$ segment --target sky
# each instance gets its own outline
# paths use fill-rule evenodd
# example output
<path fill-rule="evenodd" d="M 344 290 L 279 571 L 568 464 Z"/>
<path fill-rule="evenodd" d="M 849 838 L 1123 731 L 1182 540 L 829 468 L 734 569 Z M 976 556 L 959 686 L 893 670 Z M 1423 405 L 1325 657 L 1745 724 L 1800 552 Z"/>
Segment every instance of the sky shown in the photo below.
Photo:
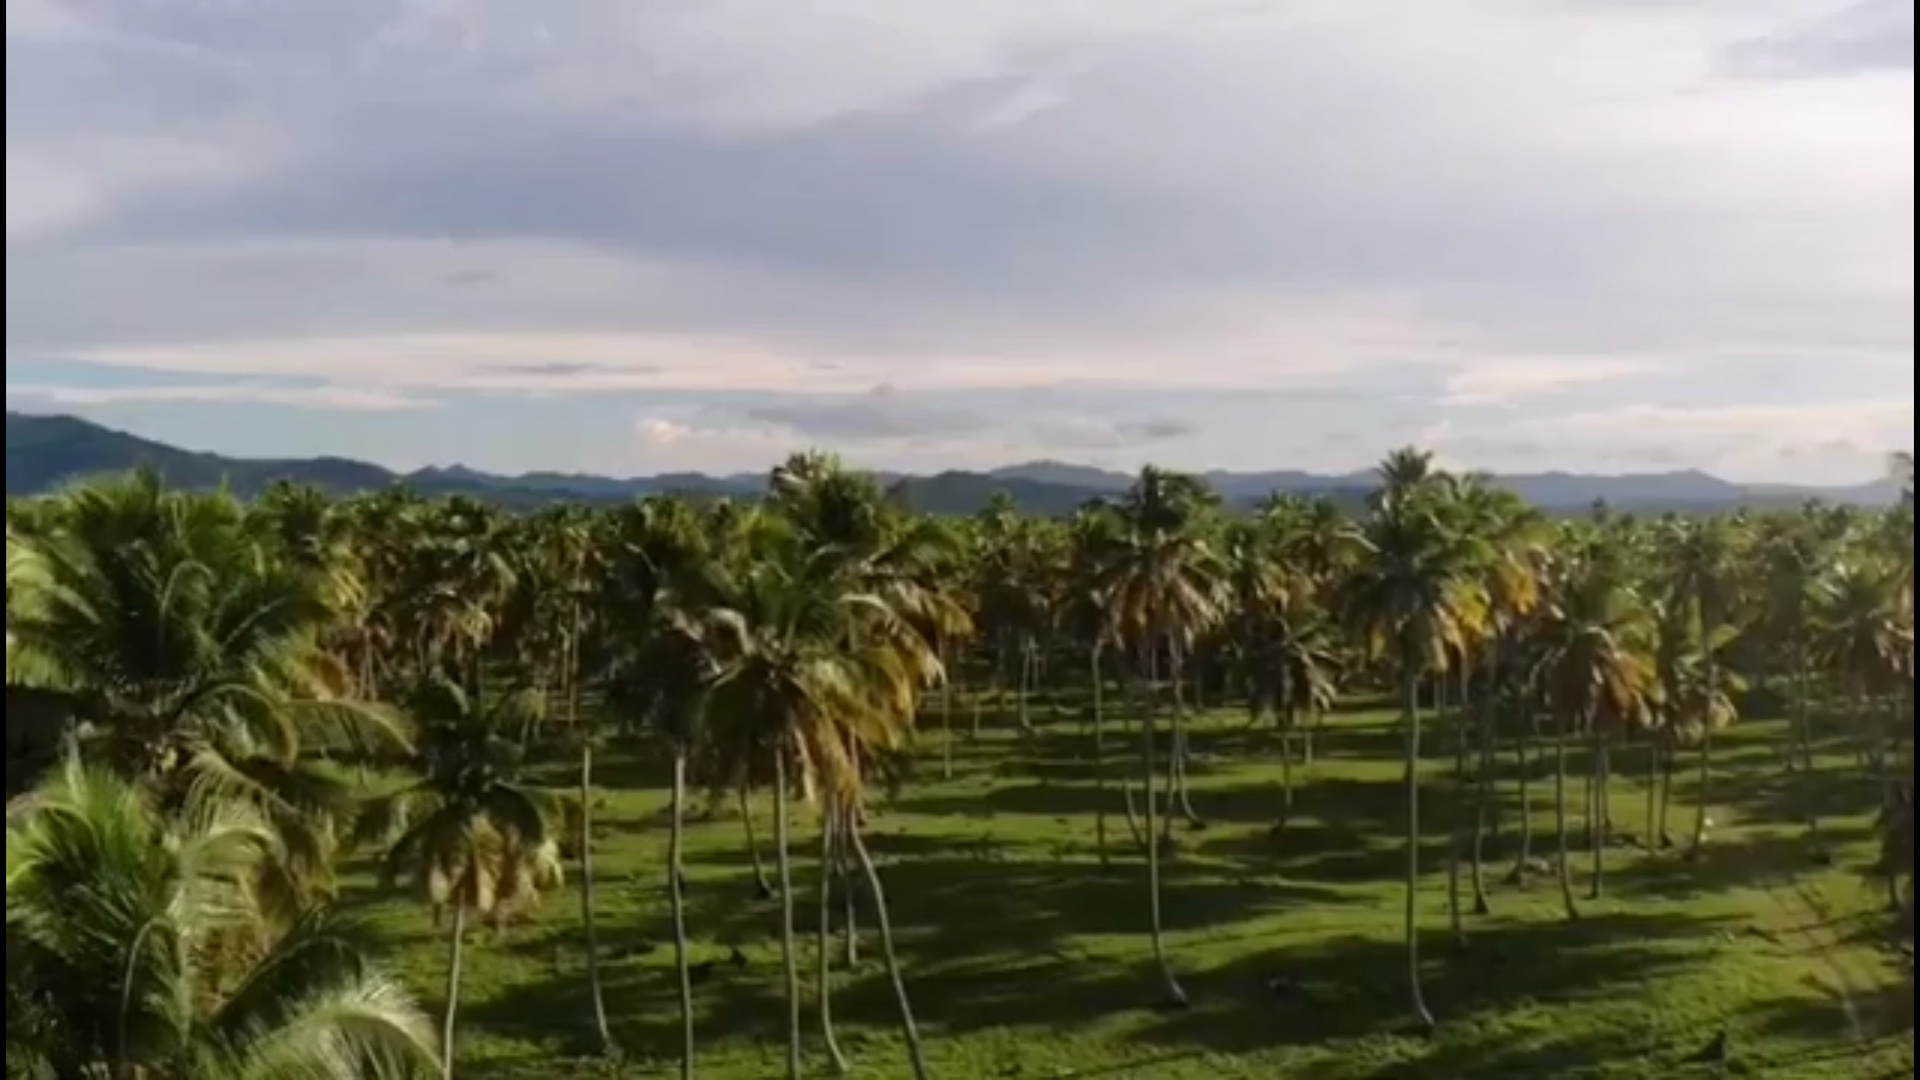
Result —
<path fill-rule="evenodd" d="M 1039 457 L 1115 467 L 1350 470 L 1413 443 L 1462 468 L 1626 472 L 1700 468 L 1736 479 L 1838 484 L 1874 478 L 1914 431 L 1914 8 L 1912 0 L 141 0 L 7 0 L 7 400 L 9 409 L 73 413 L 195 449 L 264 457 L 335 453 L 402 467 L 458 462 L 495 471 L 757 471 L 806 446 L 895 469 L 979 468 Z"/>

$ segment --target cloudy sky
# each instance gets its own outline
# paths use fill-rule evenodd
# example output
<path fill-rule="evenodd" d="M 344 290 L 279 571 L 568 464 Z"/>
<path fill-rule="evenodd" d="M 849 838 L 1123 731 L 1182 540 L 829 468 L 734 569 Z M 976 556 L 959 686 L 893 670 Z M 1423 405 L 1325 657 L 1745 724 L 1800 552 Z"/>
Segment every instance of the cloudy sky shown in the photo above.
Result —
<path fill-rule="evenodd" d="M 862 463 L 921 469 L 1051 458 L 1120 466 L 1355 468 L 1408 441 L 1471 467 L 1627 471 L 1697 466 L 1740 478 L 1825 482 L 1871 478 L 1888 449 L 1914 445 L 1914 14 L 1908 0 L 7 0 L 7 404 L 16 410 L 73 412 L 195 448 L 259 455 L 341 453 L 403 466 L 458 460 L 489 469 L 761 469 L 792 448 L 824 445 Z"/>

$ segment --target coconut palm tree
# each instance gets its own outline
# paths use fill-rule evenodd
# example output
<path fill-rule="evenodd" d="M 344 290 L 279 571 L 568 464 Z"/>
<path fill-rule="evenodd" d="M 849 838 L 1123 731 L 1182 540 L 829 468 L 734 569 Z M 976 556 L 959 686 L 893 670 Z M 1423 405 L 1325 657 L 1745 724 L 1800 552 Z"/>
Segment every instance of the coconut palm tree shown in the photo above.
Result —
<path fill-rule="evenodd" d="M 1110 865 L 1107 838 L 1107 773 L 1103 660 L 1119 641 L 1119 631 L 1109 591 L 1111 583 L 1110 566 L 1123 550 L 1124 523 L 1108 504 L 1096 503 L 1082 507 L 1071 523 L 1068 563 L 1069 582 L 1064 590 L 1062 619 L 1079 641 L 1087 647 L 1092 695 L 1093 757 L 1096 850 L 1102 866 Z"/>
<path fill-rule="evenodd" d="M 1158 661 L 1166 656 L 1174 713 L 1174 738 L 1169 768 L 1170 800 L 1181 797 L 1184 711 L 1182 704 L 1182 663 L 1197 638 L 1222 620 L 1224 603 L 1224 570 L 1198 525 L 1204 502 L 1196 480 L 1148 467 L 1142 471 L 1118 508 L 1127 526 L 1124 548 L 1108 568 L 1108 579 L 1099 586 L 1110 599 L 1118 631 L 1141 659 L 1151 700 L 1142 724 L 1142 751 L 1145 792 L 1150 930 L 1153 950 L 1169 1003 L 1183 1008 L 1189 1000 L 1173 972 L 1165 949 L 1161 921 L 1160 860 L 1167 837 L 1155 836 L 1155 775 Z"/>
<path fill-rule="evenodd" d="M 236 502 L 225 495 L 168 491 L 151 471 L 73 489 L 49 507 L 43 529 L 28 539 L 35 571 L 17 603 L 10 597 L 9 683 L 61 699 L 88 758 L 150 782 L 166 805 L 179 805 L 195 785 L 211 785 L 252 802 L 275 822 L 312 883 L 323 885 L 336 817 L 348 808 L 347 787 L 323 759 L 359 756 L 405 748 L 405 726 L 389 709 L 345 697 L 346 674 L 321 647 L 320 634 L 335 621 L 335 584 L 326 575 L 268 555 Z"/>
<path fill-rule="evenodd" d="M 1565 821 L 1565 765 L 1568 736 L 1583 731 L 1591 740 L 1598 803 L 1590 836 L 1593 876 L 1589 899 L 1598 899 L 1603 889 L 1605 847 L 1609 844 L 1606 790 L 1608 742 L 1631 725 L 1644 725 L 1659 692 L 1658 674 L 1650 653 L 1654 628 L 1645 604 L 1624 578 L 1624 568 L 1612 549 L 1590 540 L 1588 550 L 1571 552 L 1551 588 L 1540 636 L 1544 649 L 1536 670 L 1549 705 L 1556 716 L 1556 819 L 1560 836 L 1560 880 L 1569 918 L 1579 917 L 1572 898 Z"/>
<path fill-rule="evenodd" d="M 150 791 L 116 774 L 71 763 L 7 829 L 7 1075 L 142 1077 L 146 1080 L 361 1080 L 426 1076 L 439 1066 L 430 1023 L 399 984 L 365 961 L 353 923 L 320 909 L 297 909 L 285 887 L 289 854 L 272 825 L 251 804 L 212 797 L 164 812 Z"/>
<path fill-rule="evenodd" d="M 1894 575 L 1874 563 L 1849 563 L 1837 572 L 1823 607 L 1814 614 L 1811 649 L 1816 665 L 1838 677 L 1849 702 L 1856 734 L 1863 741 L 1863 756 L 1870 762 L 1883 795 L 1883 805 L 1891 805 L 1893 777 L 1886 766 L 1903 686 L 1911 689 L 1913 677 L 1913 629 Z M 1874 698 L 1887 693 L 1887 706 L 1876 709 Z"/>
<path fill-rule="evenodd" d="M 435 927 L 451 907 L 448 974 L 441 1054 L 448 1080 L 454 1075 L 454 1040 L 469 916 L 489 921 L 497 928 L 536 905 L 541 893 L 558 887 L 562 875 L 557 837 L 566 831 L 567 806 L 559 797 L 519 782 L 524 746 L 518 737 L 544 709 L 544 699 L 527 689 L 490 698 L 469 694 L 459 682 L 446 677 L 415 690 L 411 709 L 420 725 L 420 742 L 414 766 L 419 778 L 414 784 L 365 803 L 354 839 L 383 845 L 382 885 L 390 888 L 403 881 L 429 904 Z"/>
<path fill-rule="evenodd" d="M 716 569 L 717 603 L 705 619 L 717 664 L 708 689 L 704 715 L 706 737 L 717 760 L 735 763 L 713 775 L 738 778 L 764 759 L 772 762 L 782 918 L 782 943 L 789 999 L 788 1073 L 799 1077 L 801 1062 L 799 974 L 794 937 L 788 799 L 796 783 L 819 796 L 826 829 L 838 827 L 859 856 L 859 797 L 866 779 L 861 764 L 896 749 L 910 730 L 919 690 L 940 676 L 933 651 L 883 595 L 905 584 L 886 568 L 884 526 L 880 524 L 864 554 L 844 544 L 822 544 L 823 524 L 843 527 L 842 538 L 878 519 L 842 501 L 833 473 L 814 461 L 805 461 L 813 480 L 788 476 L 788 511 L 769 517 L 745 560 Z M 891 928 L 876 874 L 868 873 L 869 888 L 915 1074 L 925 1075 L 923 1052 L 892 944 Z M 814 507 L 831 507 L 833 513 L 809 516 Z"/>
<path fill-rule="evenodd" d="M 699 753 L 704 696 L 714 668 L 705 606 L 712 602 L 708 542 L 700 520 L 686 502 L 669 496 L 649 499 L 621 515 L 616 532 L 619 545 L 608 566 L 612 580 L 606 619 L 616 652 L 606 681 L 607 703 L 630 724 L 654 734 L 668 747 L 673 763 L 672 800 L 667 876 L 682 1013 L 682 1077 L 693 1076 L 695 1040 L 689 944 L 685 925 L 683 857 L 689 762 Z"/>
<path fill-rule="evenodd" d="M 1459 656 L 1485 620 L 1486 595 L 1477 571 L 1487 563 L 1482 539 L 1454 529 L 1444 515 L 1441 492 L 1430 480 L 1417 455 L 1395 454 L 1381 468 L 1382 484 L 1363 534 L 1366 556 L 1349 582 L 1348 613 L 1369 654 L 1393 662 L 1399 679 L 1406 738 L 1404 764 L 1408 815 L 1405 923 L 1411 1008 L 1416 1024 L 1429 1029 L 1435 1024 L 1420 986 L 1417 911 L 1419 869 L 1421 722 L 1419 692 L 1422 681 L 1447 669 L 1451 657 Z"/>

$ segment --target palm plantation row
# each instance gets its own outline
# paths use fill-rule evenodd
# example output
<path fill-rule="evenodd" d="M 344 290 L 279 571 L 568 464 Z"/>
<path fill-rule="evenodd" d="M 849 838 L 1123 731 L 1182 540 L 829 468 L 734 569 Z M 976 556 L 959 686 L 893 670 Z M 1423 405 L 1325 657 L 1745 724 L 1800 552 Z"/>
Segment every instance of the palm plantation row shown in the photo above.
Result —
<path fill-rule="evenodd" d="M 453 1075 L 464 956 L 477 928 L 527 919 L 570 861 L 585 926 L 590 1029 L 613 1054 L 594 903 L 595 752 L 647 745 L 671 760 L 670 845 L 660 877 L 676 940 L 684 1076 L 699 1060 L 681 842 L 692 800 L 773 804 L 772 875 L 743 812 L 758 887 L 779 904 L 789 1077 L 801 1075 L 804 1031 L 817 1027 L 829 1065 L 848 1068 L 832 1022 L 827 927 L 837 885 L 850 936 L 857 894 L 875 924 L 913 1076 L 928 1070 L 868 833 L 870 809 L 929 769 L 948 775 L 986 710 L 1032 739 L 1049 689 L 1084 686 L 1097 802 L 1091 837 L 1101 866 L 1143 864 L 1138 905 L 1166 1007 L 1189 1005 L 1161 925 L 1162 861 L 1180 858 L 1176 830 L 1206 827 L 1189 787 L 1193 710 L 1230 701 L 1278 731 L 1267 747 L 1289 779 L 1272 806 L 1280 842 L 1294 807 L 1293 766 L 1313 760 L 1320 720 L 1342 696 L 1388 693 L 1399 709 L 1405 779 L 1407 1008 L 1417 1027 L 1432 1028 L 1418 953 L 1422 776 L 1449 775 L 1448 908 L 1456 941 L 1491 907 L 1489 877 L 1548 874 L 1571 920 L 1604 889 L 1608 846 L 1629 812 L 1611 797 L 1615 764 L 1646 778 L 1645 842 L 1684 859 L 1706 844 L 1715 737 L 1746 710 L 1780 708 L 1791 718 L 1780 760 L 1818 855 L 1822 747 L 1843 746 L 1880 793 L 1889 906 L 1911 927 L 1912 512 L 1820 507 L 1773 515 L 1551 522 L 1498 489 L 1406 450 L 1388 457 L 1364 513 L 1290 496 L 1235 514 L 1189 477 L 1146 469 L 1126 496 L 1060 521 L 1023 517 L 1001 504 L 967 521 L 934 519 L 894 509 L 871 480 L 818 455 L 790 459 L 756 505 L 659 497 L 612 510 L 564 507 L 522 518 L 464 498 L 427 503 L 398 490 L 341 501 L 285 486 L 244 507 L 225 496 L 170 491 L 149 474 L 89 484 L 52 499 L 10 502 L 8 516 L 8 1075 L 186 1077 Z M 366 854 L 427 904 L 448 948 L 439 1026 L 367 958 L 354 913 L 335 901 L 335 868 Z M 1551 766 L 1556 827 L 1537 840 L 1523 815 L 1517 858 L 1490 869 L 1486 840 L 1503 826 L 1500 785 L 1525 787 L 1543 755 Z M 819 947 L 804 955 L 790 829 L 805 822 L 818 866 Z M 532 784 L 532 765 L 565 749 L 578 773 L 567 791 Z M 1673 777 L 1683 766 L 1698 777 L 1693 807 L 1672 807 Z M 1116 699 L 1138 730 L 1109 730 Z"/>

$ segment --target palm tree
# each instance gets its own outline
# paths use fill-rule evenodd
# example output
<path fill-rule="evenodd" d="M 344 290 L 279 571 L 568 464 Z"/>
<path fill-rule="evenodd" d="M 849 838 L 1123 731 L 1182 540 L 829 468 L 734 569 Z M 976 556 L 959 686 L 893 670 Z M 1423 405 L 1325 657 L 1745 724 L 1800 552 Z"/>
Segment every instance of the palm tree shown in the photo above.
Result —
<path fill-rule="evenodd" d="M 319 635 L 335 620 L 335 582 L 324 573 L 267 556 L 238 504 L 223 494 L 204 495 L 166 490 L 155 473 L 146 472 L 76 488 L 50 506 L 44 528 L 28 539 L 34 571 L 17 602 L 10 594 L 8 682 L 62 700 L 87 757 L 152 783 L 165 805 L 179 805 L 193 786 L 210 784 L 253 803 L 274 821 L 312 884 L 324 885 L 335 818 L 347 809 L 347 787 L 322 758 L 361 756 L 405 747 L 404 726 L 388 709 L 344 697 L 345 674 L 320 647 Z"/>
<path fill-rule="evenodd" d="M 1839 677 L 1848 698 L 1863 746 L 1863 757 L 1871 763 L 1886 806 L 1892 804 L 1892 777 L 1887 768 L 1888 750 L 1896 725 L 1873 707 L 1873 697 L 1888 690 L 1892 708 L 1897 712 L 1900 688 L 1913 686 L 1913 630 L 1894 576 L 1871 563 L 1844 565 L 1837 574 L 1822 609 L 1815 613 L 1811 650 L 1819 666 Z"/>
<path fill-rule="evenodd" d="M 689 944 L 685 928 L 683 850 L 689 762 L 699 753 L 700 723 L 705 687 L 713 665 L 702 606 L 710 602 L 708 542 L 701 523 L 687 502 L 671 497 L 651 498 L 620 514 L 616 527 L 617 548 L 610 563 L 605 615 L 616 653 L 607 681 L 607 703 L 636 726 L 646 725 L 668 746 L 673 762 L 673 787 L 667 876 L 682 1013 L 682 1076 L 694 1075 L 695 1040 Z"/>
<path fill-rule="evenodd" d="M 1572 899 L 1565 822 L 1565 767 L 1567 735 L 1584 730 L 1591 741 L 1598 803 L 1589 837 L 1594 871 L 1589 899 L 1598 899 L 1603 887 L 1605 846 L 1609 843 L 1606 792 L 1607 749 L 1611 733 L 1645 721 L 1659 691 L 1657 672 L 1647 649 L 1654 631 L 1645 606 L 1623 579 L 1623 570 L 1612 555 L 1596 546 L 1572 553 L 1551 592 L 1541 636 L 1545 651 L 1536 668 L 1549 704 L 1558 719 L 1556 742 L 1556 816 L 1560 838 L 1560 877 L 1569 919 L 1579 915 Z"/>
<path fill-rule="evenodd" d="M 1525 677 L 1511 661 L 1520 650 L 1519 638 L 1540 605 L 1547 542 L 1545 521 L 1512 493 L 1496 489 L 1478 478 L 1469 478 L 1457 491 L 1468 529 L 1487 539 L 1489 563 L 1481 568 L 1488 602 L 1486 631 L 1475 650 L 1486 679 L 1478 705 L 1477 733 L 1479 744 L 1470 876 L 1476 915 L 1491 913 L 1484 880 L 1483 846 L 1493 805 L 1498 722 L 1502 701 L 1525 701 L 1524 691 L 1517 686 Z M 1461 708 L 1467 711 L 1466 686 L 1471 682 L 1472 666 L 1463 655 Z M 1526 816 L 1523 830 L 1530 830 L 1530 807 L 1523 787 L 1520 812 Z M 1530 727 L 1530 717 L 1522 714 L 1522 730 Z"/>
<path fill-rule="evenodd" d="M 1069 565 L 1070 583 L 1066 590 L 1065 619 L 1088 649 L 1092 698 L 1093 756 L 1096 850 L 1103 867 L 1109 864 L 1107 836 L 1107 781 L 1103 660 L 1120 635 L 1109 594 L 1110 566 L 1122 551 L 1124 524 L 1107 504 L 1098 503 L 1083 507 L 1072 521 Z"/>
<path fill-rule="evenodd" d="M 288 892 L 264 886 L 286 878 L 288 853 L 271 824 L 248 803 L 212 798 L 165 814 L 148 791 L 109 772 L 72 763 L 38 795 L 29 814 L 7 828 L 7 1074 L 140 1077 L 152 1080 L 272 1080 L 294 1076 L 328 1080 L 399 1079 L 427 1075 L 438 1067 L 431 1025 L 400 985 L 366 962 L 353 923 L 319 909 L 293 909 Z"/>
<path fill-rule="evenodd" d="M 1220 621 L 1222 610 L 1222 568 L 1197 525 L 1206 498 L 1195 480 L 1148 467 L 1141 472 L 1119 508 L 1128 529 L 1123 552 L 1108 566 L 1108 580 L 1099 587 L 1111 600 L 1117 628 L 1143 660 L 1150 702 L 1142 723 L 1142 763 L 1145 784 L 1150 928 L 1153 951 L 1170 1003 L 1184 1008 L 1188 1000 L 1167 959 L 1161 923 L 1160 861 L 1165 839 L 1155 835 L 1156 794 L 1154 790 L 1158 659 L 1167 656 L 1174 717 L 1174 740 L 1169 768 L 1170 798 L 1180 797 L 1183 753 L 1182 660 L 1198 637 Z"/>
<path fill-rule="evenodd" d="M 1482 540 L 1451 528 L 1442 517 L 1436 490 L 1426 479 L 1418 456 L 1394 455 L 1381 469 L 1383 485 L 1373 500 L 1377 508 L 1367 522 L 1364 538 L 1367 555 L 1350 582 L 1349 612 L 1370 654 L 1388 658 L 1397 666 L 1406 734 L 1404 765 L 1408 815 L 1405 923 L 1411 1005 L 1416 1023 L 1429 1030 L 1435 1025 L 1420 985 L 1417 913 L 1420 829 L 1420 685 L 1424 679 L 1447 668 L 1450 656 L 1459 655 L 1485 618 L 1486 593 L 1475 572 L 1486 562 Z"/>
<path fill-rule="evenodd" d="M 468 916 L 489 920 L 498 928 L 537 903 L 540 893 L 560 885 L 559 835 L 567 809 L 558 797 L 517 781 L 525 748 L 516 737 L 543 711 L 544 699 L 524 689 L 492 700 L 470 695 L 457 681 L 445 678 L 416 690 L 412 709 L 422 728 L 415 767 L 421 779 L 410 786 L 366 803 L 356 829 L 356 841 L 374 841 L 386 847 L 381 882 L 389 888 L 404 878 L 429 904 L 437 928 L 445 908 L 452 907 L 449 962 L 441 1054 L 448 1080 L 454 1075 L 454 1042 Z"/>
<path fill-rule="evenodd" d="M 905 605 L 911 585 L 892 560 L 900 553 L 876 511 L 861 511 L 857 496 L 818 460 L 803 459 L 785 476 L 786 510 L 768 520 L 744 564 L 720 568 L 716 582 L 718 603 L 707 618 L 718 664 L 708 691 L 704 723 L 717 758 L 737 763 L 722 775 L 740 776 L 763 758 L 773 762 L 784 956 L 789 1000 L 788 1073 L 793 1078 L 801 1073 L 799 974 L 794 939 L 788 796 L 796 780 L 820 796 L 825 828 L 838 827 L 864 865 L 864 846 L 858 832 L 864 762 L 896 748 L 910 729 L 919 690 L 941 675 L 932 649 L 886 597 Z M 892 943 L 891 928 L 877 874 L 868 869 L 869 888 L 915 1074 L 925 1076 L 923 1051 Z M 842 542 L 822 543 L 831 526 Z"/>
<path fill-rule="evenodd" d="M 1791 683 L 1791 740 L 1788 767 L 1811 774 L 1815 767 L 1811 712 L 1811 640 L 1814 612 L 1825 602 L 1826 569 L 1835 563 L 1833 546 L 1815 518 L 1806 513 L 1766 519 L 1754 550 L 1764 592 L 1766 618 L 1772 639 L 1782 648 Z M 1810 825 L 1817 822 L 1811 801 L 1815 782 L 1809 774 L 1801 783 L 1805 811 Z"/>

